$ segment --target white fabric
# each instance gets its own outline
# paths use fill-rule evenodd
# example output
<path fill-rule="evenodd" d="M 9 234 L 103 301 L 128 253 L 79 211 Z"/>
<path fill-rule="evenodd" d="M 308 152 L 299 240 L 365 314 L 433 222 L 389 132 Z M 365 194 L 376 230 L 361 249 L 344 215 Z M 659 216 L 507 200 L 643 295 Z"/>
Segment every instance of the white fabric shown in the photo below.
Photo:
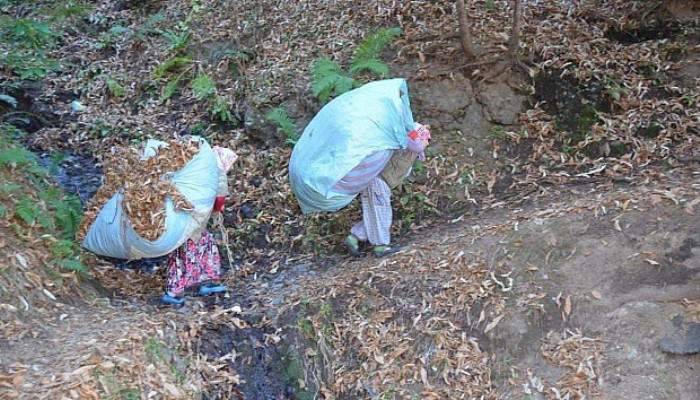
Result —
<path fill-rule="evenodd" d="M 368 241 L 373 245 L 386 245 L 390 244 L 390 232 L 392 221 L 391 194 L 391 190 L 383 179 L 377 177 L 370 182 L 366 189 L 361 192 L 362 220 L 352 227 L 351 233 L 361 241 Z"/>
<path fill-rule="evenodd" d="M 339 193 L 352 195 L 356 195 L 366 188 L 373 179 L 379 176 L 391 158 L 393 150 L 380 150 L 366 157 L 337 183 L 334 185 L 333 190 Z"/>

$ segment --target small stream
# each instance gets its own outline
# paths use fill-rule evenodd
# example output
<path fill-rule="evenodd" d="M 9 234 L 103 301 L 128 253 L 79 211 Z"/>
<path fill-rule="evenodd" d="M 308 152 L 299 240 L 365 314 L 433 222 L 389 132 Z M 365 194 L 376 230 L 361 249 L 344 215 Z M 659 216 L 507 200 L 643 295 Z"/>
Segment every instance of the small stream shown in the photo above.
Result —
<path fill-rule="evenodd" d="M 59 153 L 55 154 L 43 153 L 38 153 L 37 157 L 40 165 L 48 170 L 50 174 L 65 192 L 78 196 L 83 206 L 92 198 L 102 184 L 102 169 L 100 164 L 94 158 L 72 153 Z"/>
<path fill-rule="evenodd" d="M 81 204 L 84 208 L 95 194 L 102 184 L 103 176 L 101 164 L 93 157 L 70 152 L 54 153 L 41 152 L 36 154 L 39 164 L 46 169 L 58 185 L 67 193 L 75 195 L 80 199 Z M 138 269 L 148 273 L 153 273 L 164 261 L 166 257 L 138 260 L 127 262 L 123 260 L 102 257 L 121 269 Z"/>

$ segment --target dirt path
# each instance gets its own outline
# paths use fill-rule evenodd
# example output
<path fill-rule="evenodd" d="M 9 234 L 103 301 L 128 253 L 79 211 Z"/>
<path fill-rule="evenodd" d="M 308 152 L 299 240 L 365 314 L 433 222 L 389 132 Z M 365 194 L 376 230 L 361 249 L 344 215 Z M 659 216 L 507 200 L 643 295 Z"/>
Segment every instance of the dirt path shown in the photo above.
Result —
<path fill-rule="evenodd" d="M 660 351 L 658 343 L 661 338 L 678 330 L 678 325 L 698 318 L 698 301 L 700 297 L 700 259 L 697 248 L 700 237 L 700 216 L 683 208 L 664 204 L 652 205 L 641 195 L 640 201 L 628 212 L 611 211 L 606 216 L 589 212 L 555 218 L 543 216 L 523 221 L 518 231 L 503 238 L 485 238 L 474 244 L 486 251 L 501 251 L 516 270 L 517 292 L 522 300 L 532 294 L 546 294 L 541 300 L 545 312 L 529 316 L 528 308 L 516 310 L 501 322 L 501 328 L 494 329 L 492 340 L 502 345 L 499 358 L 513 357 L 513 365 L 521 369 L 532 368 L 533 374 L 546 381 L 556 382 L 562 371 L 549 369 L 538 350 L 548 330 L 580 329 L 588 335 L 602 338 L 606 348 L 599 375 L 600 399 L 698 399 L 700 391 L 700 358 L 696 356 L 683 357 L 666 355 Z M 562 309 L 552 303 L 558 297 L 571 299 L 572 311 L 568 321 L 562 321 Z M 683 300 L 695 300 L 694 305 Z"/>
<path fill-rule="evenodd" d="M 404 252 L 386 260 L 337 258 L 333 263 L 305 262 L 282 268 L 278 274 L 231 281 L 234 291 L 230 298 L 193 302 L 188 308 L 174 313 L 138 301 L 127 304 L 99 299 L 90 307 L 65 306 L 33 336 L 2 342 L 3 381 L 19 398 L 49 398 L 59 392 L 70 398 L 97 398 L 98 391 L 118 399 L 151 392 L 170 398 L 187 397 L 205 387 L 208 398 L 305 399 L 323 393 L 341 398 L 433 398 L 431 393 L 454 395 L 472 390 L 488 398 L 549 399 L 582 396 L 604 399 L 698 399 L 700 357 L 667 355 L 659 350 L 658 341 L 700 317 L 700 221 L 697 177 L 692 171 L 677 175 L 664 185 L 621 187 L 597 193 L 592 186 L 575 187 L 556 194 L 545 194 L 519 207 L 497 208 L 464 217 L 460 222 L 415 233 Z M 197 381 L 193 375 L 206 354 L 208 361 L 240 374 L 231 381 L 221 369 Z M 461 355 L 461 367 L 444 369 L 438 361 L 451 365 L 466 342 L 476 346 Z M 406 373 L 405 367 L 417 361 L 426 365 L 425 372 Z M 426 321 L 446 321 L 452 328 L 422 325 Z M 458 368 L 473 374 L 471 380 L 458 380 Z M 183 345 L 191 346 L 190 358 L 183 357 Z M 455 354 L 441 353 L 455 345 Z"/>
<path fill-rule="evenodd" d="M 270 278 L 237 283 L 238 293 L 247 293 L 243 315 L 257 330 L 257 340 L 245 332 L 237 335 L 228 330 L 213 329 L 208 340 L 230 344 L 227 349 L 243 355 L 235 367 L 238 371 L 266 370 L 255 378 L 287 382 L 275 392 L 284 398 L 312 398 L 318 392 L 348 398 L 431 398 L 433 392 L 450 398 L 464 392 L 464 381 L 452 381 L 454 370 L 442 369 L 436 359 L 449 364 L 456 355 L 440 356 L 441 346 L 436 338 L 453 330 L 472 338 L 490 369 L 477 381 L 467 382 L 488 398 L 535 399 L 577 398 L 582 395 L 603 399 L 698 399 L 700 357 L 668 355 L 660 351 L 658 341 L 700 318 L 700 216 L 697 209 L 698 186 L 695 174 L 680 174 L 665 185 L 632 188 L 623 186 L 599 193 L 591 186 L 574 188 L 557 195 L 545 195 L 520 208 L 487 210 L 457 223 L 417 233 L 405 252 L 387 260 L 346 260 L 330 266 L 299 265 Z M 421 330 L 422 318 L 451 320 L 452 330 Z M 426 373 L 406 373 L 405 369 L 416 357 L 426 364 Z M 256 388 L 244 383 L 242 391 L 250 398 L 258 398 Z M 408 344 L 399 355 L 391 352 L 393 343 L 398 349 L 405 340 Z M 460 282 L 469 282 L 453 293 L 444 292 Z M 246 357 L 257 345 L 259 358 Z M 376 325 L 376 343 L 367 330 Z M 440 307 L 451 307 L 456 310 L 443 312 Z M 483 267 L 486 275 L 474 272 Z M 483 293 L 471 292 L 477 286 Z"/>

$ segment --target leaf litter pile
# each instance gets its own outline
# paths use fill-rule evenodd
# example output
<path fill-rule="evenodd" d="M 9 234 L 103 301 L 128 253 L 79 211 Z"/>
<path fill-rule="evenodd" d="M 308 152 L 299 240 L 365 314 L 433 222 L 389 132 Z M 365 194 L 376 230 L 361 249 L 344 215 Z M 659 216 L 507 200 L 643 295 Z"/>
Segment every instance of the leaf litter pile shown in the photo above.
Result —
<path fill-rule="evenodd" d="M 104 155 L 113 187 L 99 192 L 85 219 L 95 218 L 97 207 L 128 181 L 119 175 L 128 164 L 112 159 L 108 149 L 148 137 L 163 139 L 178 133 L 202 132 L 216 144 L 239 149 L 240 158 L 231 178 L 234 190 L 226 227 L 243 267 L 236 278 L 276 273 L 288 258 L 334 250 L 358 215 L 356 206 L 333 216 L 302 217 L 289 188 L 286 170 L 290 151 L 265 134 L 276 128 L 258 121 L 265 110 L 282 104 L 302 127 L 320 107 L 308 89 L 313 58 L 326 55 L 344 65 L 356 43 L 379 26 L 401 26 L 404 35 L 388 51 L 392 67 L 414 83 L 463 75 L 478 84 L 490 66 L 462 66 L 453 1 L 411 1 L 375 0 L 324 2 L 169 0 L 163 5 L 100 1 L 63 36 L 60 47 L 50 53 L 58 59 L 74 60 L 76 54 L 90 63 L 66 62 L 60 74 L 49 74 L 39 100 L 52 104 L 60 124 L 42 128 L 28 139 L 33 147 L 44 150 L 69 149 Z M 490 141 L 492 162 L 484 166 L 467 156 L 471 139 L 460 137 L 459 147 L 448 146 L 456 134 L 435 124 L 434 139 L 446 146 L 431 155 L 409 187 L 395 197 L 395 233 L 407 234 L 438 222 L 459 221 L 465 210 L 509 206 L 543 193 L 554 184 L 593 182 L 602 191 L 612 180 L 638 184 L 667 177 L 662 165 L 677 168 L 697 160 L 698 84 L 684 75 L 692 55 L 698 53 L 697 21 L 683 22 L 673 37 L 661 34 L 640 40 L 619 39 L 647 28 L 640 20 L 657 12 L 652 2 L 615 0 L 576 2 L 545 1 L 525 3 L 521 45 L 530 74 L 518 89 L 530 95 L 533 106 L 519 114 L 520 127 L 505 127 L 504 136 Z M 363 271 L 338 272 L 328 287 L 317 288 L 310 298 L 328 301 L 330 306 L 314 308 L 299 330 L 311 344 L 305 360 L 328 398 L 343 394 L 411 393 L 419 385 L 421 398 L 497 397 L 488 364 L 497 354 L 484 348 L 479 335 L 498 328 L 509 276 L 452 250 L 440 255 L 421 249 Z M 550 338 L 543 350 L 553 364 L 571 369 L 573 373 L 546 395 L 574 398 L 594 386 L 598 342 L 569 332 L 562 338 Z M 473 34 L 486 59 L 501 57 L 508 40 L 511 1 L 467 1 Z M 134 186 L 127 211 L 139 224 L 134 228 L 146 238 L 157 238 L 162 227 L 163 197 L 178 195 L 159 177 L 179 167 L 156 163 L 147 195 L 141 185 Z M 111 273 L 107 286 L 128 294 L 146 297 L 162 291 L 162 282 L 139 273 Z M 214 79 L 214 94 L 230 107 L 231 121 L 217 122 L 211 118 L 209 100 L 203 101 L 191 81 L 203 73 Z M 61 98 L 77 92 L 87 111 L 76 115 Z M 557 95 L 562 87 L 579 99 L 572 105 L 559 106 L 548 94 Z M 177 32 L 190 41 L 179 48 L 170 41 Z M 183 346 L 191 346 L 199 331 L 191 326 Z M 209 369 L 211 379 L 235 382 L 235 374 L 218 376 Z M 564 118 L 571 109 L 588 110 L 569 122 Z M 515 156 L 501 150 L 512 145 L 527 150 Z M 491 189 L 506 181 L 506 199 Z M 129 149 L 122 158 L 136 160 L 137 154 Z M 164 100 L 163 93 L 174 88 L 173 96 Z M 143 175 L 128 182 L 147 182 Z M 417 118 L 428 110 L 414 109 Z"/>
<path fill-rule="evenodd" d="M 604 348 L 602 340 L 585 337 L 581 333 L 567 330 L 562 334 L 549 332 L 542 347 L 542 354 L 545 360 L 556 366 L 565 368 L 567 371 L 557 384 L 548 388 L 546 397 L 553 400 L 572 399 L 582 399 L 589 395 L 597 395 L 597 389 L 600 379 L 601 368 L 600 364 L 602 352 Z"/>
<path fill-rule="evenodd" d="M 322 283 L 310 280 L 289 305 L 299 316 L 297 327 L 309 344 L 304 354 L 304 364 L 325 398 L 355 398 L 368 395 L 372 397 L 394 394 L 400 398 L 415 396 L 425 399 L 466 398 L 498 399 L 491 377 L 490 364 L 494 355 L 482 349 L 480 337 L 494 328 L 503 317 L 505 310 L 505 294 L 513 288 L 509 273 L 489 269 L 485 261 L 467 254 L 457 246 L 437 243 L 419 245 L 412 250 L 387 260 L 362 263 L 345 263 L 342 270 L 329 274 Z"/>
<path fill-rule="evenodd" d="M 103 158 L 104 182 L 87 206 L 79 234 L 79 240 L 82 240 L 104 205 L 116 193 L 121 192 L 124 196 L 122 206 L 134 230 L 143 238 L 153 241 L 159 238 L 165 227 L 165 208 L 166 198 L 172 199 L 176 210 L 189 211 L 194 208 L 191 204 L 168 179 L 168 175 L 181 170 L 199 151 L 198 144 L 193 141 L 185 143 L 171 139 L 167 144 L 156 149 L 154 155 L 144 159 L 142 149 L 131 147 L 123 147 L 117 148 Z"/>

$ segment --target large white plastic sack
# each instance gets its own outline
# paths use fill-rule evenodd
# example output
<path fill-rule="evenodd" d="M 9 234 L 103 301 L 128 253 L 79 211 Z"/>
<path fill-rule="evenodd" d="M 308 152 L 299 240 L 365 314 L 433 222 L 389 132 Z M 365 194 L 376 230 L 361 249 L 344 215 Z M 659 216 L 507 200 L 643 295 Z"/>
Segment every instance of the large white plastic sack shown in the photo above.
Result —
<path fill-rule="evenodd" d="M 134 230 L 122 206 L 123 194 L 118 192 L 103 206 L 83 241 L 82 246 L 92 252 L 103 256 L 131 260 L 159 257 L 168 254 L 180 246 L 200 227 L 206 224 L 212 211 L 214 201 L 217 191 L 220 172 L 214 151 L 204 139 L 196 137 L 192 139 L 200 142 L 200 151 L 182 169 L 173 173 L 171 179 L 175 187 L 194 207 L 193 211 L 176 210 L 171 199 L 167 197 L 165 206 L 166 212 L 164 233 L 156 241 L 150 241 L 139 236 Z M 156 148 L 166 144 L 152 139 L 145 144 L 144 158 L 152 156 Z"/>
<path fill-rule="evenodd" d="M 391 79 L 372 82 L 339 96 L 322 108 L 305 129 L 293 150 L 289 166 L 290 183 L 303 213 L 335 211 L 344 207 L 353 200 L 356 195 L 335 192 L 332 187 L 367 156 L 379 150 L 398 149 L 407 148 L 407 134 L 414 126 L 406 81 L 402 79 Z"/>

